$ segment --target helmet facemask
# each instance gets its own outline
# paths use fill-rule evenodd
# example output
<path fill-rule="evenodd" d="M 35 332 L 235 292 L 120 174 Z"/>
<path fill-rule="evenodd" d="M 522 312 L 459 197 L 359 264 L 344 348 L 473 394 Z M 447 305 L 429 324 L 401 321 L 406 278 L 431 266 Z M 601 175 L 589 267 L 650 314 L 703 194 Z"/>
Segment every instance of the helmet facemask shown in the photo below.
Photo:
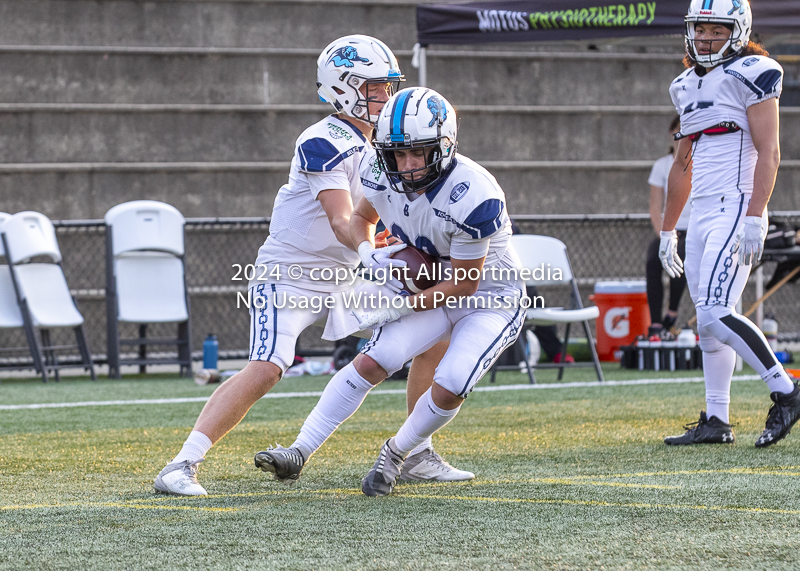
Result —
<path fill-rule="evenodd" d="M 685 41 L 687 51 L 694 61 L 699 65 L 706 68 L 710 68 L 734 59 L 745 46 L 742 41 L 744 33 L 739 22 L 733 19 L 729 20 L 704 20 L 690 19 L 687 17 L 685 23 Z M 702 54 L 698 52 L 697 45 L 700 41 L 705 42 L 710 40 L 697 40 L 695 37 L 695 28 L 697 24 L 716 25 L 722 25 L 732 30 L 730 36 L 720 50 L 716 53 Z"/>
<path fill-rule="evenodd" d="M 450 170 L 455 163 L 457 147 L 457 120 L 454 108 L 440 95 L 431 89 L 418 87 L 405 89 L 394 95 L 384 107 L 378 119 L 373 144 L 377 153 L 378 165 L 386 174 L 391 187 L 394 191 L 406 194 L 424 192 L 435 186 Z M 422 164 L 412 169 L 406 168 L 409 163 L 404 161 L 404 170 L 400 170 L 396 154 L 400 151 L 422 151 L 425 159 L 411 161 L 412 165 Z"/>
<path fill-rule="evenodd" d="M 418 141 L 409 144 L 405 143 L 392 143 L 384 144 L 375 142 L 375 146 L 380 168 L 385 172 L 393 190 L 400 193 L 409 194 L 427 190 L 440 179 L 442 171 L 442 162 L 445 156 L 441 149 L 442 143 L 438 140 Z M 399 171 L 394 151 L 408 151 L 422 148 L 425 158 L 425 165 L 415 169 Z M 452 146 L 448 139 L 444 139 L 447 143 L 448 149 Z"/>

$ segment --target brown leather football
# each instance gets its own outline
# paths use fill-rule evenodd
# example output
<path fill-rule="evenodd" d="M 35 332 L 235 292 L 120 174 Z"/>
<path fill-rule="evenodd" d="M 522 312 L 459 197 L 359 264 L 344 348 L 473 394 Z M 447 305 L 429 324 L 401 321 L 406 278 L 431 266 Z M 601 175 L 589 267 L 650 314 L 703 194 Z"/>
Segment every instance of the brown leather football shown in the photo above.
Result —
<path fill-rule="evenodd" d="M 408 244 L 407 247 L 393 254 L 390 258 L 406 261 L 406 268 L 395 268 L 392 273 L 393 277 L 400 280 L 404 285 L 406 290 L 412 294 L 418 293 L 435 285 L 441 276 L 441 266 L 439 260 L 424 251 Z"/>

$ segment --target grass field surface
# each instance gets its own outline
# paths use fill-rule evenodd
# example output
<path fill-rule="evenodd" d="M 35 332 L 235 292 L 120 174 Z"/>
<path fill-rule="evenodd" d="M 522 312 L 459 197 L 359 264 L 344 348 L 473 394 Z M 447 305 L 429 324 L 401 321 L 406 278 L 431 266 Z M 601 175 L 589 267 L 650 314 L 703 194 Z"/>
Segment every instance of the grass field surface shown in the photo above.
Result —
<path fill-rule="evenodd" d="M 752 445 L 762 429 L 770 402 L 762 381 L 738 381 L 733 384 L 732 412 L 736 445 L 667 448 L 662 437 L 682 432 L 682 424 L 697 420 L 704 393 L 702 382 L 570 386 L 528 390 L 523 374 L 500 373 L 497 385 L 509 389 L 473 392 L 456 419 L 434 438 L 436 449 L 455 465 L 477 473 L 473 482 L 442 484 L 400 484 L 389 498 L 367 498 L 360 493 L 360 478 L 370 469 L 381 444 L 405 420 L 404 382 L 387 382 L 370 394 L 361 408 L 308 463 L 297 487 L 287 488 L 253 467 L 253 454 L 276 442 L 290 444 L 318 396 L 293 396 L 260 400 L 239 426 L 210 451 L 198 474 L 210 495 L 201 499 L 154 495 L 151 481 L 178 450 L 214 386 L 198 387 L 190 380 L 160 377 L 129 377 L 122 381 L 69 380 L 43 385 L 33 380 L 4 380 L 0 386 L 0 569 L 770 569 L 800 569 L 800 432 L 765 450 Z M 274 393 L 313 393 L 324 388 L 327 377 L 300 377 L 280 382 Z M 659 375 L 607 366 L 608 380 L 697 377 L 699 372 Z M 566 381 L 592 381 L 590 370 L 568 371 Z M 537 374 L 540 383 L 554 383 L 555 371 Z"/>

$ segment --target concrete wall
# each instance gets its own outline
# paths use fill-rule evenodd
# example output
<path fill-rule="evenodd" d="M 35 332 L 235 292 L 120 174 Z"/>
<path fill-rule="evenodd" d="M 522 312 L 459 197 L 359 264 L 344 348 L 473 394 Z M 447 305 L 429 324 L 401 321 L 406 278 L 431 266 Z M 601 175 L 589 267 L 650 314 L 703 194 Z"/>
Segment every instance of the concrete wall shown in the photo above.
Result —
<path fill-rule="evenodd" d="M 331 40 L 348 33 L 367 33 L 380 37 L 396 50 L 410 86 L 418 82 L 410 61 L 415 35 L 415 0 L 272 1 L 180 0 L 0 0 L 0 191 L 3 210 L 38 209 L 54 219 L 97 218 L 118 202 L 151 197 L 172 203 L 188 216 L 267 216 L 275 193 L 286 180 L 294 142 L 303 129 L 330 111 L 319 103 L 314 88 L 316 54 Z M 646 181 L 650 163 L 667 151 L 666 128 L 673 114 L 666 87 L 681 70 L 681 38 L 599 43 L 593 51 L 581 43 L 472 46 L 432 46 L 428 56 L 428 83 L 451 100 L 460 116 L 460 151 L 488 166 L 506 190 L 511 213 L 590 213 L 647 211 Z M 797 208 L 800 115 L 786 108 L 782 116 L 783 165 L 772 206 L 783 209 Z M 800 77 L 800 64 L 786 60 L 787 79 Z"/>

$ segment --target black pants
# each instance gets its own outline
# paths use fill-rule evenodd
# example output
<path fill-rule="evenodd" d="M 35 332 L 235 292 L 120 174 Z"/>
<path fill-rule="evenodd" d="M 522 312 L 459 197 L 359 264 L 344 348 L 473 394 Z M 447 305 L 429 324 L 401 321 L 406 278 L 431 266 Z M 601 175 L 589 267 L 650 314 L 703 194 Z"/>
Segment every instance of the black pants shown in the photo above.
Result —
<path fill-rule="evenodd" d="M 648 245 L 646 264 L 646 288 L 649 308 L 652 323 L 662 323 L 663 289 L 662 276 L 663 268 L 659 256 L 660 238 L 656 238 Z M 669 310 L 674 311 L 678 310 L 681 297 L 686 286 L 685 272 L 677 278 L 670 278 L 669 295 Z M 686 231 L 678 231 L 678 254 L 681 260 L 685 260 L 685 247 Z"/>

